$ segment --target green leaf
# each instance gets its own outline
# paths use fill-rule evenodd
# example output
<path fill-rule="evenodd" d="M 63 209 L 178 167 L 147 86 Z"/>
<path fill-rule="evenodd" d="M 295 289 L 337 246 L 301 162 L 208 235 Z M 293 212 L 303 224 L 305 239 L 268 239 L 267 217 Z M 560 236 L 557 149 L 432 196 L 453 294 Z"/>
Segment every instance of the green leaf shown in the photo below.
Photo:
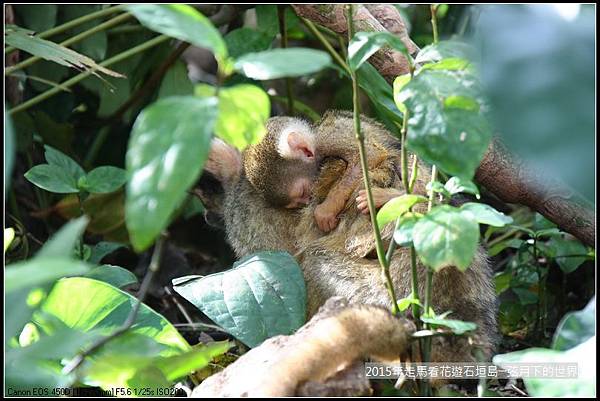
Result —
<path fill-rule="evenodd" d="M 422 307 L 422 306 L 420 302 L 416 297 L 415 299 L 414 293 L 411 292 L 408 296 L 397 301 L 398 307 L 400 311 L 404 311 L 410 307 L 412 305 L 417 305 Z"/>
<path fill-rule="evenodd" d="M 72 45 L 74 49 L 88 56 L 97 61 L 105 59 L 108 45 L 107 32 L 103 30 L 95 33 Z M 73 4 L 61 7 L 61 15 L 63 20 L 70 21 L 100 10 L 104 6 L 97 4 L 93 5 L 89 4 Z M 95 21 L 91 21 L 81 24 L 68 31 L 71 37 L 80 33 L 93 28 L 99 24 Z"/>
<path fill-rule="evenodd" d="M 408 212 L 400 218 L 400 222 L 398 227 L 395 231 L 393 235 L 394 241 L 400 246 L 411 246 L 413 242 L 413 231 L 414 227 L 417 222 L 422 216 L 420 213 Z"/>
<path fill-rule="evenodd" d="M 522 305 L 528 305 L 535 304 L 537 303 L 539 298 L 537 293 L 532 292 L 529 288 L 525 288 L 515 287 L 517 288 L 512 288 L 512 291 L 518 296 L 519 300 Z"/>
<path fill-rule="evenodd" d="M 441 205 L 434 208 L 417 222 L 413 229 L 413 242 L 418 255 L 424 264 L 437 271 L 447 266 L 454 266 L 463 272 L 469 266 L 477 249 L 479 234 L 478 224 L 469 214 L 463 213 L 460 209 L 445 205 Z"/>
<path fill-rule="evenodd" d="M 405 57 L 410 58 L 410 56 L 404 44 L 399 37 L 388 32 L 357 32 L 348 45 L 348 62 L 349 66 L 352 70 L 356 70 L 376 52 L 384 46 L 389 45 L 395 50 L 399 51 L 405 55 Z"/>
<path fill-rule="evenodd" d="M 461 335 L 469 331 L 473 331 L 477 329 L 477 325 L 475 323 L 462 321 L 460 320 L 448 319 L 437 317 L 428 317 L 422 316 L 420 320 L 436 327 L 440 326 L 449 328 L 453 333 L 457 335 Z"/>
<path fill-rule="evenodd" d="M 595 335 L 595 296 L 583 310 L 567 313 L 561 320 L 554 335 L 552 345 L 553 349 L 562 351 L 570 349 L 587 340 Z"/>
<path fill-rule="evenodd" d="M 444 101 L 444 107 L 448 109 L 449 108 L 461 109 L 469 111 L 479 112 L 480 106 L 478 102 L 474 99 L 470 97 L 462 96 L 448 96 Z"/>
<path fill-rule="evenodd" d="M 258 52 L 266 50 L 270 47 L 274 36 L 267 33 L 244 27 L 233 30 L 226 35 L 224 39 L 231 57 L 236 58 L 248 53 Z"/>
<path fill-rule="evenodd" d="M 395 103 L 392 89 L 388 83 L 371 64 L 365 62 L 356 72 L 360 87 L 365 91 L 371 101 L 374 105 L 379 117 L 389 130 L 393 132 L 398 132 L 397 122 L 403 120 L 403 115 Z M 344 75 L 350 78 L 346 71 L 342 70 Z"/>
<path fill-rule="evenodd" d="M 493 357 L 493 363 L 501 367 L 517 364 L 533 364 L 538 365 L 546 363 L 577 363 L 578 378 L 564 378 L 551 380 L 546 378 L 522 378 L 530 396 L 537 397 L 595 397 L 595 377 L 596 373 L 595 366 L 596 344 L 595 335 L 577 346 L 565 351 L 560 351 L 542 348 L 531 348 L 520 351 L 497 355 Z"/>
<path fill-rule="evenodd" d="M 15 232 L 13 228 L 7 228 L 5 229 L 4 230 L 4 254 L 10 246 L 15 236 Z"/>
<path fill-rule="evenodd" d="M 143 25 L 155 31 L 190 43 L 196 46 L 210 49 L 215 55 L 219 63 L 223 62 L 227 57 L 227 48 L 219 32 L 207 18 L 191 6 L 180 4 L 137 4 L 135 5 L 128 5 L 127 8 Z"/>
<path fill-rule="evenodd" d="M 4 151 L 5 159 L 4 178 L 5 186 L 5 197 L 10 185 L 10 180 L 14 162 L 15 158 L 16 148 L 15 137 L 13 125 L 11 119 L 8 115 L 6 108 L 4 110 L 4 129 L 5 147 Z"/>
<path fill-rule="evenodd" d="M 158 99 L 170 96 L 177 96 L 192 95 L 194 91 L 193 85 L 188 76 L 187 66 L 179 59 L 166 73 L 162 81 L 158 94 Z"/>
<path fill-rule="evenodd" d="M 125 245 L 120 243 L 112 242 L 101 241 L 94 246 L 91 252 L 91 255 L 88 261 L 94 264 L 100 263 L 101 260 L 107 255 L 111 253 L 120 248 L 125 247 Z"/>
<path fill-rule="evenodd" d="M 250 145 L 258 143 L 262 138 L 266 132 L 265 123 L 269 117 L 271 107 L 268 95 L 260 88 L 254 85 L 248 84 L 241 84 L 232 87 L 222 88 L 219 92 L 219 114 L 215 129 L 216 135 L 231 145 L 241 150 Z"/>
<path fill-rule="evenodd" d="M 102 265 L 91 269 L 85 276 L 89 278 L 105 282 L 117 288 L 122 288 L 132 284 L 138 283 L 137 277 L 130 271 L 118 266 L 110 265 Z"/>
<path fill-rule="evenodd" d="M 439 62 L 445 59 L 454 59 L 473 60 L 475 57 L 474 49 L 470 44 L 463 42 L 452 40 L 448 40 L 446 41 L 442 41 L 427 46 L 420 50 L 420 51 L 415 59 L 415 63 L 423 64 L 424 63 L 434 63 Z"/>
<path fill-rule="evenodd" d="M 172 281 L 175 291 L 192 303 L 215 322 L 245 344 L 254 348 L 267 338 L 277 335 L 287 335 L 292 333 L 304 323 L 306 310 L 306 291 L 302 272 L 294 258 L 286 252 L 261 252 L 245 258 L 235 263 L 232 269 L 225 272 L 214 274 L 201 278 L 194 276 L 183 277 Z"/>
<path fill-rule="evenodd" d="M 84 277 L 74 277 L 60 280 L 53 287 L 41 309 L 45 312 L 60 319 L 67 327 L 84 332 L 94 331 L 103 335 L 108 335 L 121 326 L 126 320 L 132 308 L 137 302 L 135 297 L 104 282 Z M 163 317 L 144 304 L 142 304 L 134 323 L 127 333 L 139 335 L 150 339 L 163 346 L 158 354 L 162 356 L 175 355 L 190 349 L 189 345 L 172 325 Z"/>
<path fill-rule="evenodd" d="M 50 29 L 56 26 L 56 20 L 58 8 L 56 4 L 21 4 L 13 6 L 16 12 L 22 20 L 24 24 L 24 26 L 36 32 L 42 32 Z"/>
<path fill-rule="evenodd" d="M 98 65 L 95 61 L 88 57 L 78 53 L 70 49 L 50 41 L 31 36 L 20 27 L 11 26 L 6 29 L 5 41 L 9 45 L 31 54 L 59 64 L 65 66 L 82 70 L 91 71 L 94 75 L 98 71 L 111 76 L 124 78 L 124 76 L 107 68 Z"/>
<path fill-rule="evenodd" d="M 45 164 L 41 164 L 33 167 L 24 174 L 25 178 L 37 186 L 50 192 L 59 193 L 78 193 L 79 191 L 76 180 L 71 176 L 69 171 L 59 166 Z"/>
<path fill-rule="evenodd" d="M 259 52 L 246 54 L 237 59 L 234 64 L 235 69 L 250 78 L 258 80 L 265 80 L 306 75 L 316 72 L 331 65 L 331 57 L 326 52 L 312 49 L 295 47 L 297 48 L 275 49 Z"/>
<path fill-rule="evenodd" d="M 447 58 L 435 63 L 429 63 L 424 65 L 418 72 L 419 73 L 429 69 L 436 70 L 463 70 L 468 69 L 472 66 L 471 61 L 460 58 Z"/>
<path fill-rule="evenodd" d="M 460 207 L 461 211 L 471 214 L 476 221 L 481 224 L 485 224 L 497 227 L 502 227 L 512 223 L 513 221 L 512 217 L 506 215 L 485 204 L 469 202 L 464 204 Z"/>
<path fill-rule="evenodd" d="M 587 248 L 577 240 L 566 240 L 559 237 L 554 237 L 549 241 L 548 245 L 555 250 L 554 256 L 557 263 L 563 272 L 568 274 L 574 271 L 586 260 Z"/>
<path fill-rule="evenodd" d="M 82 188 L 91 193 L 107 193 L 114 192 L 127 182 L 126 170 L 111 166 L 102 166 L 96 168 L 88 173 L 85 180 L 85 186 Z"/>
<path fill-rule="evenodd" d="M 170 97 L 158 101 L 143 110 L 137 118 L 133 128 L 126 157 L 127 172 L 130 178 L 127 183 L 125 211 L 126 215 L 126 224 L 135 250 L 139 252 L 150 246 L 158 234 L 168 225 L 171 215 L 186 197 L 186 190 L 197 180 L 207 157 L 211 138 L 217 115 L 217 102 L 216 98 Z"/>
<path fill-rule="evenodd" d="M 417 75 L 396 94 L 395 99 L 397 103 L 405 105 L 409 113 L 407 146 L 427 162 L 436 165 L 447 173 L 470 181 L 486 150 L 491 137 L 491 128 L 483 111 L 485 107 L 480 86 L 472 74 L 465 71 L 429 70 Z M 458 96 L 471 99 L 479 104 L 478 111 L 461 108 L 449 108 L 445 106 L 446 99 Z"/>
<path fill-rule="evenodd" d="M 14 292 L 33 287 L 42 285 L 62 277 L 83 274 L 88 271 L 89 265 L 82 262 L 65 258 L 53 257 L 45 257 L 42 259 L 36 258 L 23 262 L 15 263 L 8 266 L 5 271 L 5 289 L 6 293 Z"/>
<path fill-rule="evenodd" d="M 423 196 L 419 195 L 406 194 L 393 198 L 381 207 L 377 214 L 377 222 L 379 227 L 382 227 L 386 224 L 397 219 L 407 212 L 411 207 L 418 203 L 427 202 L 427 198 Z"/>
<path fill-rule="evenodd" d="M 72 256 L 74 247 L 80 239 L 85 230 L 85 229 L 89 222 L 89 218 L 85 216 L 82 216 L 67 223 L 45 243 L 43 247 L 36 253 L 36 258 L 57 258 L 62 257 L 67 258 Z"/>
<path fill-rule="evenodd" d="M 85 172 L 81 166 L 70 157 L 55 149 L 47 145 L 44 146 L 45 152 L 45 158 L 48 164 L 56 166 L 61 168 L 68 172 L 72 178 L 76 181 L 85 176 Z"/>
<path fill-rule="evenodd" d="M 510 288 L 511 276 L 511 272 L 509 271 L 506 271 L 498 273 L 494 276 L 494 280 L 496 293 L 498 295 Z"/>
<path fill-rule="evenodd" d="M 465 180 L 458 177 L 452 177 L 445 183 L 444 188 L 449 192 L 450 196 L 458 193 L 469 193 L 475 195 L 479 199 L 480 197 L 479 190 L 475 184 L 471 181 Z"/>

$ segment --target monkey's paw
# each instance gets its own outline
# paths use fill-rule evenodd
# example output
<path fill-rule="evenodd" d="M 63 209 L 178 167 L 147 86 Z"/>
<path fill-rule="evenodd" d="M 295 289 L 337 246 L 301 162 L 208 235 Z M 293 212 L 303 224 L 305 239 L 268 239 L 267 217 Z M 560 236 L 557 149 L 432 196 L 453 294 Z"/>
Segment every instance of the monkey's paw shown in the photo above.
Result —
<path fill-rule="evenodd" d="M 314 215 L 317 225 L 322 232 L 328 232 L 332 230 L 338 225 L 337 213 L 333 212 L 325 203 L 321 203 L 315 208 Z"/>

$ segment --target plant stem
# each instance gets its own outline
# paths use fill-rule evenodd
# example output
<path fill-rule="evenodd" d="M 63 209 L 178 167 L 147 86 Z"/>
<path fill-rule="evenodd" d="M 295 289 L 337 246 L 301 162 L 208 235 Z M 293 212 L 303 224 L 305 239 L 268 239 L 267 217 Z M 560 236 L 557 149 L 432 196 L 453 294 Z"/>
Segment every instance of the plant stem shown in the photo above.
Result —
<path fill-rule="evenodd" d="M 94 19 L 106 16 L 123 10 L 125 6 L 122 5 L 115 6 L 100 10 L 80 17 L 67 22 L 63 24 L 43 32 L 36 36 L 41 39 L 42 39 L 65 31 L 84 23 Z M 5 50 L 5 54 L 8 54 L 17 49 L 13 47 L 7 47 Z"/>
<path fill-rule="evenodd" d="M 99 64 L 100 66 L 107 67 L 130 57 L 138 53 L 142 52 L 163 42 L 171 38 L 165 35 L 160 35 L 146 42 L 127 50 L 112 57 Z M 9 115 L 13 115 L 41 102 L 61 91 L 61 89 L 56 87 L 50 89 L 31 99 L 9 110 Z M 72 86 L 91 75 L 93 71 L 89 70 L 81 73 L 62 83 L 61 86 L 67 88 Z"/>
<path fill-rule="evenodd" d="M 288 42 L 287 29 L 285 17 L 285 5 L 278 5 L 277 8 L 278 14 L 279 26 L 281 38 L 281 47 L 285 49 L 288 47 Z M 289 78 L 285 78 L 287 99 L 288 99 L 287 110 L 289 115 L 294 115 L 294 101 L 292 89 L 292 80 Z"/>
<path fill-rule="evenodd" d="M 128 330 L 134 323 L 141 305 L 145 298 L 149 289 L 154 275 L 159 271 L 162 250 L 166 236 L 165 234 L 161 234 L 156 243 L 150 264 L 142 282 L 138 295 L 136 304 L 130 312 L 127 318 L 121 327 L 115 330 L 112 334 L 97 341 L 85 350 L 77 354 L 63 369 L 63 374 L 67 375 L 81 365 L 85 358 L 110 341 Z"/>
<path fill-rule="evenodd" d="M 65 47 L 78 42 L 96 33 L 116 25 L 132 17 L 132 14 L 128 13 L 124 13 L 99 25 L 95 26 L 95 27 L 80 33 L 58 44 Z M 5 69 L 5 75 L 11 74 L 15 71 L 28 67 L 43 58 L 39 56 L 33 56 L 15 65 Z"/>
<path fill-rule="evenodd" d="M 431 16 L 431 20 L 433 35 L 433 42 L 436 43 L 438 42 L 438 35 L 437 18 L 436 13 L 437 9 L 437 5 L 433 4 L 430 5 Z"/>
<path fill-rule="evenodd" d="M 390 296 L 392 307 L 392 313 L 396 316 L 399 312 L 395 292 L 389 269 L 389 263 L 388 263 L 376 217 L 374 203 L 369 178 L 368 165 L 366 155 L 363 132 L 361 133 L 360 120 L 359 90 L 357 77 L 354 71 L 350 70 L 350 74 L 352 79 L 353 95 L 353 111 L 355 133 L 359 148 L 360 160 L 363 173 L 364 186 L 367 193 L 367 200 L 376 243 L 377 256 L 381 267 L 382 278 Z M 354 29 L 352 17 L 354 14 L 352 4 L 346 5 L 349 41 L 354 33 Z"/>
<path fill-rule="evenodd" d="M 333 58 L 349 75 L 353 75 L 349 67 L 345 61 L 342 58 L 335 50 L 331 44 L 316 27 L 312 22 L 302 17 L 300 17 L 301 20 L 307 27 L 311 32 L 323 45 Z"/>
<path fill-rule="evenodd" d="M 409 190 L 411 194 L 414 188 L 414 184 L 416 183 L 418 168 L 418 161 L 417 156 L 415 153 L 413 156 L 413 160 L 411 168 L 411 176 L 409 182 Z"/>

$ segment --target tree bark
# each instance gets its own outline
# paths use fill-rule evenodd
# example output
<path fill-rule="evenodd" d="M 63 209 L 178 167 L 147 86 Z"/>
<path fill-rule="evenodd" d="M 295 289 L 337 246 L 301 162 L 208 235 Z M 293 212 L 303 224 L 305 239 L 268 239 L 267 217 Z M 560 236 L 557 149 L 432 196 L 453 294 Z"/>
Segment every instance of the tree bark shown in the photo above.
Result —
<path fill-rule="evenodd" d="M 556 224 L 562 230 L 573 235 L 588 246 L 595 247 L 595 212 L 582 204 L 564 184 L 555 179 L 551 179 L 510 154 L 497 138 L 490 145 L 475 175 L 475 179 L 503 201 L 510 203 L 516 203 L 528 206 Z M 392 5 L 380 4 L 356 7 L 354 21 L 357 31 L 383 31 L 388 30 L 398 35 L 412 55 L 419 49 L 410 39 L 404 22 L 399 12 Z M 298 15 L 343 35 L 347 33 L 347 25 L 343 5 L 339 4 L 320 5 L 294 4 L 292 6 Z M 396 76 L 408 73 L 408 63 L 402 54 L 390 49 L 381 49 L 368 60 L 390 83 Z"/>

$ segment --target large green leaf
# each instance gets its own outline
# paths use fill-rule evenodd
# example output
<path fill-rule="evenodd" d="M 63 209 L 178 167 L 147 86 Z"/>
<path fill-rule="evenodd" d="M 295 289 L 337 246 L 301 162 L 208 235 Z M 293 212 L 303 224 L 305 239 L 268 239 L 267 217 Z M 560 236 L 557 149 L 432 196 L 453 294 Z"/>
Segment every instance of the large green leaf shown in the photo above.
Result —
<path fill-rule="evenodd" d="M 377 221 L 379 228 L 386 224 L 397 219 L 407 212 L 411 207 L 420 202 L 426 202 L 428 199 L 420 195 L 406 194 L 394 198 L 387 202 L 377 213 Z"/>
<path fill-rule="evenodd" d="M 578 377 L 574 378 L 551 379 L 545 378 L 523 378 L 526 387 L 530 395 L 534 397 L 595 397 L 595 378 L 596 373 L 595 364 L 596 348 L 595 335 L 582 343 L 565 351 L 560 351 L 542 348 L 531 348 L 521 351 L 493 356 L 493 363 L 502 367 L 524 363 L 538 366 L 545 363 L 577 363 Z"/>
<path fill-rule="evenodd" d="M 265 123 L 270 113 L 270 103 L 268 95 L 259 87 L 249 84 L 240 84 L 235 86 L 223 88 L 219 91 L 219 113 L 215 129 L 215 134 L 231 145 L 241 150 L 248 146 L 259 142 L 265 134 Z M 196 94 L 200 96 L 212 96 L 215 92 L 215 88 L 211 86 L 202 84 L 197 86 Z"/>
<path fill-rule="evenodd" d="M 85 179 L 83 187 L 86 190 L 91 193 L 108 193 L 113 192 L 120 188 L 127 180 L 126 173 L 123 169 L 112 166 L 102 166 L 96 168 L 88 173 Z"/>
<path fill-rule="evenodd" d="M 124 78 L 124 76 L 107 68 L 98 65 L 95 61 L 90 58 L 65 47 L 44 39 L 32 36 L 26 31 L 18 27 L 11 26 L 6 29 L 5 40 L 7 44 L 36 56 L 49 60 L 68 67 L 88 70 L 95 74 L 97 70 L 108 75 Z"/>
<path fill-rule="evenodd" d="M 402 52 L 406 57 L 410 57 L 406 48 L 401 39 L 397 36 L 388 32 L 357 32 L 348 45 L 348 65 L 352 70 L 356 70 L 376 52 L 384 46 L 389 45 L 395 50 Z"/>
<path fill-rule="evenodd" d="M 56 193 L 79 193 L 77 182 L 66 169 L 54 165 L 42 164 L 34 166 L 24 174 L 25 178 L 37 186 L 48 191 Z"/>
<path fill-rule="evenodd" d="M 438 327 L 440 326 L 449 328 L 452 332 L 458 335 L 461 335 L 469 331 L 473 331 L 477 329 L 477 325 L 475 323 L 462 321 L 461 320 L 449 319 L 437 317 L 428 317 L 422 316 L 421 319 L 422 321 L 431 325 L 434 327 Z"/>
<path fill-rule="evenodd" d="M 565 18 L 553 7 L 540 7 L 536 5 L 504 5 L 484 7 L 477 25 L 478 33 L 475 38 L 483 50 L 481 72 L 492 106 L 491 111 L 498 129 L 510 149 L 552 177 L 558 177 L 593 202 L 595 196 L 596 102 L 595 88 L 596 84 L 595 37 L 596 27 L 594 7 L 581 6 L 572 19 Z"/>
<path fill-rule="evenodd" d="M 465 71 L 427 70 L 415 76 L 394 95 L 396 100 L 409 110 L 407 146 L 427 162 L 436 165 L 447 173 L 470 181 L 486 150 L 491 137 L 491 128 L 483 111 L 485 106 L 479 84 L 473 75 Z M 447 99 L 457 96 L 471 99 L 471 102 L 451 102 L 447 105 Z M 470 105 L 475 101 L 480 107 L 474 111 Z"/>
<path fill-rule="evenodd" d="M 84 277 L 73 277 L 60 280 L 56 283 L 43 304 L 41 310 L 60 319 L 68 327 L 85 332 L 93 330 L 104 335 L 108 335 L 121 326 L 126 320 L 133 306 L 137 301 L 133 296 L 104 282 Z M 172 325 L 163 317 L 142 303 L 135 322 L 128 332 L 147 337 L 167 347 L 159 353 L 163 356 L 174 355 L 190 349 L 189 345 Z"/>
<path fill-rule="evenodd" d="M 460 209 L 464 212 L 471 213 L 473 217 L 478 223 L 490 225 L 496 227 L 502 227 L 513 222 L 513 218 L 500 212 L 488 205 L 479 203 L 469 202 L 462 205 Z"/>
<path fill-rule="evenodd" d="M 561 320 L 554 334 L 552 346 L 553 349 L 562 351 L 570 349 L 594 336 L 595 334 L 595 325 L 596 321 L 595 314 L 595 296 L 582 311 L 567 313 Z"/>
<path fill-rule="evenodd" d="M 306 310 L 306 292 L 303 275 L 298 264 L 292 256 L 285 252 L 261 252 L 238 261 L 231 270 L 203 277 L 195 276 L 182 277 L 173 281 L 174 289 L 181 295 L 200 309 L 210 318 L 242 342 L 251 347 L 255 347 L 267 338 L 282 334 L 291 334 L 304 323 Z"/>
<path fill-rule="evenodd" d="M 470 214 L 461 212 L 461 210 L 448 205 L 441 205 L 435 207 L 418 221 L 413 228 L 413 240 L 416 251 L 423 263 L 436 271 L 448 266 L 454 266 L 463 271 L 470 265 L 478 245 L 479 233 L 479 228 L 477 223 Z"/>
<path fill-rule="evenodd" d="M 158 98 L 161 98 L 171 96 L 180 96 L 193 94 L 194 90 L 193 85 L 188 76 L 187 66 L 179 59 L 166 73 L 162 81 L 158 94 Z"/>
<path fill-rule="evenodd" d="M 587 249 L 583 244 L 576 240 L 568 240 L 558 237 L 553 237 L 548 244 L 553 251 L 555 259 L 562 271 L 566 273 L 570 273 L 576 270 L 586 259 Z"/>
<path fill-rule="evenodd" d="M 133 284 L 138 283 L 137 277 L 130 271 L 118 266 L 108 265 L 102 265 L 91 269 L 85 276 L 86 277 L 105 282 L 115 287 L 120 288 Z"/>
<path fill-rule="evenodd" d="M 227 55 L 227 48 L 219 32 L 212 24 L 209 19 L 192 7 L 184 4 L 138 4 L 126 6 L 143 25 L 153 30 L 190 43 L 196 46 L 210 49 L 212 51 L 219 62 L 226 59 Z"/>
<path fill-rule="evenodd" d="M 213 97 L 207 98 L 185 97 L 169 97 L 158 101 L 145 109 L 137 118 L 133 128 L 126 157 L 126 164 L 129 177 L 126 189 L 126 222 L 133 246 L 138 252 L 150 246 L 156 237 L 168 224 L 172 213 L 186 197 L 186 190 L 197 180 L 208 154 L 209 146 L 217 115 L 217 99 Z"/>
<path fill-rule="evenodd" d="M 266 80 L 287 77 L 295 77 L 313 73 L 331 65 L 331 58 L 326 52 L 313 49 L 296 47 L 296 48 L 275 49 L 254 53 L 249 53 L 242 56 L 235 61 L 234 68 L 246 76 L 253 79 L 260 80 Z"/>

